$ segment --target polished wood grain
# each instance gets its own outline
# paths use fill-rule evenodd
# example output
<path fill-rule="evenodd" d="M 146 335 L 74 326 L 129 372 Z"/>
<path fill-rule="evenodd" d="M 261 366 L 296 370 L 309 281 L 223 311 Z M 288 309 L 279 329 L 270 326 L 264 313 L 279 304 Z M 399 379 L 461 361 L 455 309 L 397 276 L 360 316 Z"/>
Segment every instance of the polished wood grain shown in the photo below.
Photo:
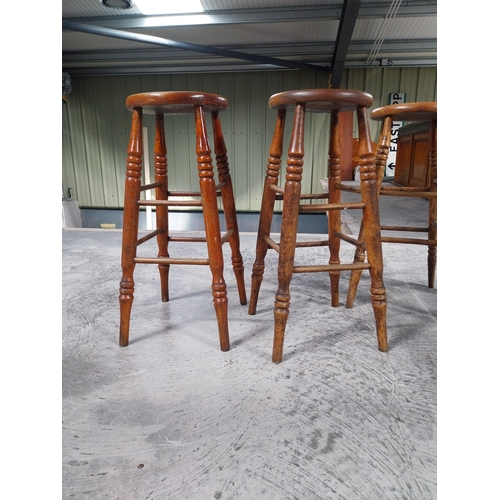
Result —
<path fill-rule="evenodd" d="M 255 260 L 252 271 L 252 277 L 248 312 L 251 315 L 256 314 L 257 302 L 265 268 L 265 259 L 269 245 L 267 239 L 269 238 L 277 192 L 276 190 L 280 171 L 283 146 L 283 138 L 286 115 L 286 109 L 282 108 L 278 112 L 273 136 L 270 148 L 264 185 L 257 238 Z M 279 188 L 281 194 L 285 191 L 281 188 Z"/>
<path fill-rule="evenodd" d="M 429 151 L 431 146 L 432 138 L 431 122 L 410 122 L 410 124 L 399 128 L 397 140 L 397 160 L 394 173 L 394 182 L 402 186 L 426 188 L 430 186 L 430 178 Z"/>
<path fill-rule="evenodd" d="M 136 264 L 157 264 L 160 276 L 161 298 L 163 302 L 169 301 L 169 270 L 171 265 L 209 265 L 212 275 L 212 293 L 219 335 L 220 347 L 222 351 L 230 350 L 227 289 L 223 274 L 224 268 L 222 245 L 229 241 L 240 302 L 244 306 L 247 302 L 244 279 L 243 259 L 241 255 L 237 219 L 227 153 L 219 113 L 228 108 L 227 99 L 214 93 L 183 92 L 154 92 L 130 95 L 126 101 L 127 108 L 132 111 L 132 124 L 128 149 L 125 189 L 122 253 L 122 275 L 119 298 L 120 308 L 120 329 L 119 346 L 128 346 L 131 309 L 134 296 L 134 284 L 133 275 Z M 164 116 L 169 114 L 191 114 L 194 119 L 196 135 L 196 154 L 200 191 L 170 191 L 168 184 L 168 163 Z M 170 236 L 168 224 L 168 206 L 200 206 L 203 212 L 205 231 L 204 237 Z M 142 139 L 142 113 L 156 114 L 154 155 L 155 183 L 141 186 L 143 148 Z M 208 258 L 171 257 L 169 251 L 170 243 L 180 242 L 206 243 Z M 156 206 L 156 229 L 138 240 L 139 206 Z M 157 256 L 137 258 L 137 247 L 154 236 L 157 240 L 158 252 Z M 216 180 L 205 116 L 207 111 L 211 116 L 217 172 Z M 225 234 L 221 234 L 218 211 L 217 196 L 222 196 L 223 210 L 227 227 Z M 140 193 L 149 189 L 155 189 L 156 200 L 140 200 Z M 187 196 L 200 198 L 187 201 L 178 198 Z"/>
<path fill-rule="evenodd" d="M 387 350 L 386 311 L 387 306 L 383 278 L 383 261 L 378 210 L 377 183 L 375 168 L 375 156 L 368 126 L 367 107 L 372 106 L 372 98 L 369 94 L 359 91 L 332 89 L 311 89 L 285 92 L 273 95 L 269 100 L 269 107 L 278 112 L 267 165 L 256 246 L 256 253 L 252 274 L 249 308 L 249 314 L 255 314 L 265 267 L 265 258 L 269 248 L 278 252 L 278 284 L 274 306 L 274 336 L 272 361 L 279 364 L 282 360 L 285 332 L 290 306 L 290 285 L 293 273 L 328 272 L 330 277 L 331 305 L 335 307 L 339 306 L 339 279 L 342 271 L 369 269 L 371 277 L 371 296 L 379 349 L 383 351 Z M 305 152 L 304 133 L 307 112 L 330 114 L 330 130 L 327 169 L 329 194 L 322 193 L 301 195 L 301 185 Z M 342 146 L 342 132 L 338 115 L 343 112 L 355 112 L 360 134 L 358 151 L 361 176 L 361 202 L 343 203 L 341 197 L 342 156 L 347 152 Z M 300 212 L 328 211 L 328 239 L 314 242 L 296 242 L 298 219 Z M 340 211 L 347 207 L 364 211 L 365 229 L 363 242 L 340 234 L 341 224 Z M 329 261 L 322 265 L 295 266 L 295 250 L 299 247 L 305 248 L 315 246 L 329 246 Z M 286 165 L 285 183 L 283 187 L 278 186 L 283 148 L 283 134 L 288 110 L 293 111 L 293 121 Z M 340 240 L 362 247 L 363 261 L 358 263 L 340 263 Z M 276 199 L 283 199 L 281 232 L 279 242 L 274 241 L 270 234 Z M 326 198 L 326 203 L 310 204 L 300 202 Z M 368 262 L 364 262 L 364 249 L 369 256 Z M 348 154 L 350 162 L 352 154 L 350 148 Z"/>
<path fill-rule="evenodd" d="M 122 273 L 119 292 L 120 314 L 120 329 L 119 342 L 120 346 L 127 346 L 129 341 L 129 332 L 131 309 L 133 301 L 135 284 L 133 278 L 137 248 L 139 213 L 139 205 L 135 201 L 139 200 L 141 191 L 142 157 L 143 152 L 142 133 L 142 110 L 138 108 L 133 110 L 126 168 L 125 191 L 124 195 L 125 199 L 123 217 L 122 255 L 121 259 Z"/>
<path fill-rule="evenodd" d="M 371 119 L 381 121 L 382 125 L 378 141 L 376 161 L 377 183 L 378 196 L 409 197 L 418 197 L 428 199 L 428 223 L 426 227 L 407 226 L 381 225 L 382 232 L 389 231 L 393 233 L 402 232 L 427 233 L 427 238 L 392 236 L 383 235 L 381 239 L 383 243 L 411 244 L 428 246 L 428 287 L 432 289 L 435 285 L 435 280 L 437 260 L 437 102 L 415 102 L 383 106 L 372 111 L 370 115 Z M 391 129 L 394 121 L 413 122 L 429 122 L 429 149 L 427 161 L 430 175 L 429 186 L 416 187 L 396 185 L 388 186 L 383 184 L 383 180 L 391 143 Z M 353 270 L 351 275 L 348 293 L 347 307 L 352 307 L 354 302 L 362 270 Z M 362 247 L 358 247 L 355 253 L 354 262 L 363 262 L 365 258 L 365 252 Z M 359 239 L 363 241 L 365 237 L 365 220 L 361 224 L 361 229 Z M 409 154 L 405 149 L 404 154 Z"/>

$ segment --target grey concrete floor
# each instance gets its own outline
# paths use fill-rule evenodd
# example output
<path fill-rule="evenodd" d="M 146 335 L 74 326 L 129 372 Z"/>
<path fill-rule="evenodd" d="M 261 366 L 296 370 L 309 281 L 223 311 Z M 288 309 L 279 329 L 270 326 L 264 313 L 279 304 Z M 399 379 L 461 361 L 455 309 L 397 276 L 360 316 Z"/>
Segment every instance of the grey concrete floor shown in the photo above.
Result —
<path fill-rule="evenodd" d="M 62 495 L 64 499 L 115 499 L 126 500 L 293 499 L 400 500 L 437 498 L 436 459 L 436 342 L 437 290 L 427 288 L 427 250 L 425 246 L 384 244 L 384 279 L 387 290 L 389 352 L 378 352 L 369 293 L 369 275 L 363 274 L 354 309 L 344 308 L 349 274 L 342 274 L 340 308 L 330 308 L 328 274 L 293 275 L 291 290 L 292 296 L 282 364 L 271 363 L 277 256 L 270 249 L 256 316 L 249 316 L 239 302 L 227 244 L 224 249 L 226 259 L 225 276 L 228 287 L 231 351 L 221 353 L 210 289 L 211 279 L 208 267 L 174 266 L 171 270 L 171 302 L 161 303 L 156 265 L 137 265 L 135 275 L 136 289 L 128 348 L 118 347 L 121 230 L 63 230 L 62 274 L 63 304 Z M 396 199 L 382 198 L 381 213 L 384 221 L 425 221 L 426 200 L 404 200 L 406 209 L 395 208 Z M 256 234 L 240 234 L 248 294 Z M 325 248 L 297 249 L 297 262 L 324 263 L 327 258 Z M 204 244 L 172 244 L 172 255 L 206 256 Z M 348 211 L 343 220 L 356 232 L 359 211 Z M 351 262 L 353 247 L 342 244 L 342 258 Z M 301 239 L 312 239 L 315 235 L 301 235 Z M 154 256 L 154 242 L 147 242 Z"/>

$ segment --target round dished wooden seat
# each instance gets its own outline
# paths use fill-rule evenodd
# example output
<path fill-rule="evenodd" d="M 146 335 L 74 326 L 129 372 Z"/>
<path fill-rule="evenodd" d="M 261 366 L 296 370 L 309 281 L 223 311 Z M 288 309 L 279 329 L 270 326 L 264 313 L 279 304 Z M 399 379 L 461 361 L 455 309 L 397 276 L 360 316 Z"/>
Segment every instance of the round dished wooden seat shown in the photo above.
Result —
<path fill-rule="evenodd" d="M 134 94 L 127 97 L 126 102 L 126 107 L 131 111 L 135 108 L 141 108 L 144 113 L 153 114 L 159 113 L 166 114 L 186 114 L 193 113 L 194 106 L 202 106 L 205 112 L 222 111 L 228 109 L 228 103 L 225 97 L 215 94 L 185 91 L 167 91 L 163 92 L 154 92 Z"/>
<path fill-rule="evenodd" d="M 288 91 L 276 94 L 270 97 L 269 102 L 269 107 L 274 110 L 285 109 L 294 109 L 298 103 L 303 103 L 307 105 L 307 111 L 321 113 L 339 111 L 356 111 L 359 106 L 370 107 L 373 103 L 373 99 L 371 95 L 365 92 L 340 89 L 306 89 L 300 90 Z"/>
<path fill-rule="evenodd" d="M 374 109 L 370 114 L 370 118 L 374 120 L 384 120 L 389 118 L 393 121 L 431 121 L 437 119 L 437 102 L 414 102 L 412 103 L 401 103 L 388 105 Z"/>

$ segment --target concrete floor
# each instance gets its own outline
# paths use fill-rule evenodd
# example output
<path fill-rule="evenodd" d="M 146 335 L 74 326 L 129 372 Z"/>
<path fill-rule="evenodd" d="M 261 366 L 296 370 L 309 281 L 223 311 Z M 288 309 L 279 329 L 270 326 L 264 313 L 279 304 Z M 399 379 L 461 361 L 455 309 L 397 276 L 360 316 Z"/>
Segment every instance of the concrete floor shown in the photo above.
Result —
<path fill-rule="evenodd" d="M 121 230 L 63 230 L 63 301 L 62 498 L 67 499 L 174 500 L 245 499 L 288 499 L 403 500 L 436 498 L 436 340 L 437 290 L 426 287 L 426 246 L 384 244 L 385 284 L 387 289 L 389 353 L 378 352 L 369 295 L 369 276 L 364 273 L 353 310 L 344 307 L 349 274 L 341 275 L 341 307 L 329 307 L 328 274 L 293 275 L 292 300 L 281 365 L 271 363 L 274 294 L 276 290 L 276 254 L 270 249 L 256 316 L 248 316 L 246 307 L 240 305 L 229 257 L 229 246 L 225 246 L 231 351 L 220 352 L 207 266 L 176 266 L 171 269 L 171 302 L 160 303 L 157 266 L 137 265 L 135 274 L 136 290 L 128 348 L 118 348 L 120 258 Z M 425 220 L 426 200 L 404 200 L 407 209 L 394 208 L 395 200 L 387 197 L 380 200 L 383 221 Z M 241 237 L 248 294 L 256 234 L 244 233 Z M 206 256 L 204 244 L 172 244 L 172 255 Z M 326 263 L 326 248 L 297 249 L 298 262 L 302 255 L 309 263 Z M 345 212 L 345 222 L 356 232 L 359 212 Z M 352 260 L 352 247 L 342 244 L 342 257 Z"/>

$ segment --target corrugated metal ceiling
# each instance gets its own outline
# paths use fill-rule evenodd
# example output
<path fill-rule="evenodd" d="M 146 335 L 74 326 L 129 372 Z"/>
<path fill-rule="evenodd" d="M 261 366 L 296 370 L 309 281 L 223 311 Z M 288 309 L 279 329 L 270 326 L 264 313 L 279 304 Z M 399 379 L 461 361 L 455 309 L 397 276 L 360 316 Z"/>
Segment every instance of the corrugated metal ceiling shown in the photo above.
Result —
<path fill-rule="evenodd" d="M 347 67 L 367 67 L 371 51 L 371 65 L 414 66 L 437 66 L 437 0 L 380 1 L 354 0 L 327 3 L 323 0 L 201 0 L 205 11 L 204 16 L 142 16 L 136 7 L 123 11 L 105 8 L 98 0 L 62 0 L 63 31 L 62 36 L 62 70 L 74 75 L 180 73 L 214 71 L 246 71 L 254 69 L 286 69 L 279 65 L 279 60 L 287 61 L 287 69 L 293 69 L 293 63 L 308 65 L 321 71 L 329 71 L 337 47 L 337 59 L 333 63 Z M 351 19 L 342 18 L 342 9 L 348 7 Z M 200 47 L 212 49 L 214 53 L 200 52 Z M 190 25 L 184 20 L 196 19 L 198 24 Z M 392 9 L 398 10 L 392 20 L 390 14 Z M 345 49 L 345 57 L 338 54 L 339 49 Z M 145 35 L 155 37 L 144 43 Z"/>

